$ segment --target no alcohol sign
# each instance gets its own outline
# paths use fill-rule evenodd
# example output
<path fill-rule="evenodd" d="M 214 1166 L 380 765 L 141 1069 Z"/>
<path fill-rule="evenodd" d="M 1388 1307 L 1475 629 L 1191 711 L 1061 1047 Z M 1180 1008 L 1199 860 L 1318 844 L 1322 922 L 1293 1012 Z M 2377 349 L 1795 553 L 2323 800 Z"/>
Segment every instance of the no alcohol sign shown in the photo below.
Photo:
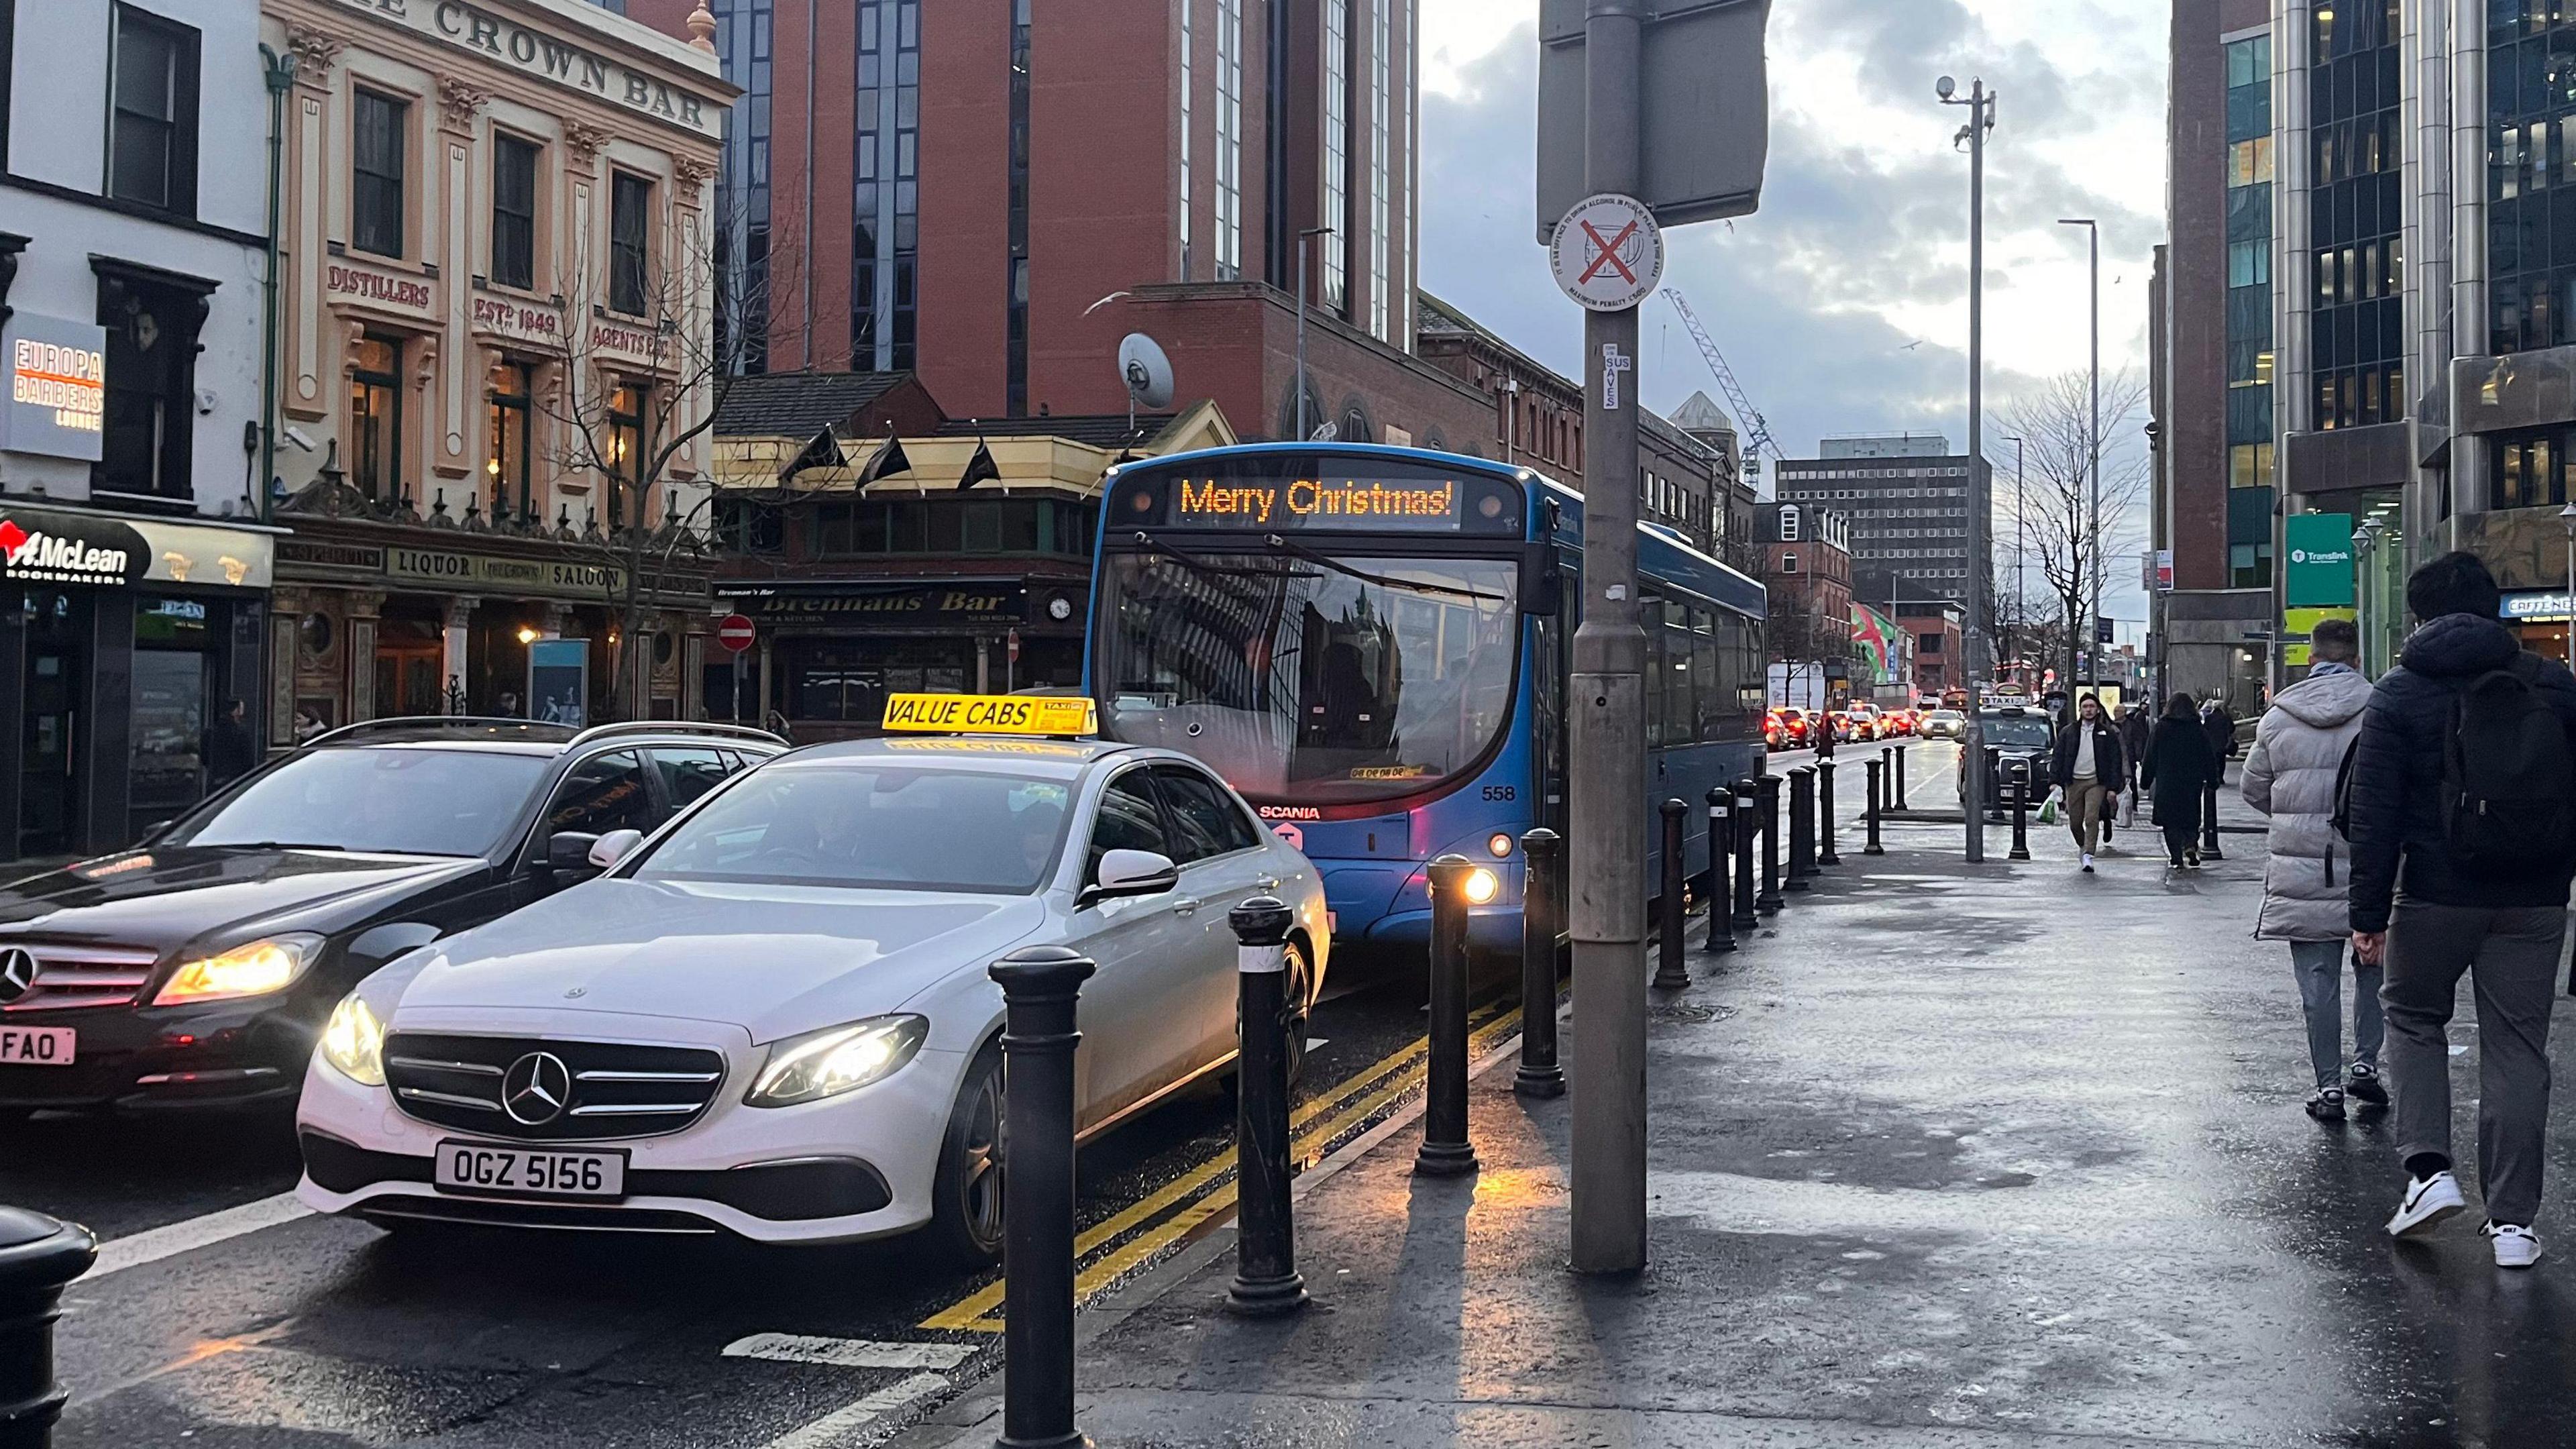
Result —
<path fill-rule="evenodd" d="M 1659 288 L 1666 260 L 1661 230 L 1646 205 L 1632 197 L 1604 192 L 1577 203 L 1558 224 L 1550 246 L 1556 283 L 1575 302 L 1592 311 L 1613 312 L 1635 307 Z"/>

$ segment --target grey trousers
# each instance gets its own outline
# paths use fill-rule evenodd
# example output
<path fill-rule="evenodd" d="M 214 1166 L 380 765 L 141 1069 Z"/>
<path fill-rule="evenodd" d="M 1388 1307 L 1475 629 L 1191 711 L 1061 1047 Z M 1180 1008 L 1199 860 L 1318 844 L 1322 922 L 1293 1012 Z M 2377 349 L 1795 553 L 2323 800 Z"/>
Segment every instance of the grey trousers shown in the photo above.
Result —
<path fill-rule="evenodd" d="M 2463 973 L 2471 975 L 2479 1030 L 2480 1088 L 2478 1131 L 2480 1178 L 2491 1221 L 2529 1226 L 2540 1208 L 2551 1075 L 2547 1052 L 2557 964 L 2567 917 L 2566 907 L 2479 908 L 2399 901 L 2391 924 L 2382 997 L 2389 1036 L 2384 1074 L 2392 1094 L 2394 1132 L 2401 1158 L 2428 1152 L 2451 1156 L 2452 1100 L 2446 1031 Z"/>
<path fill-rule="evenodd" d="M 2316 1085 L 2321 1088 L 2340 1087 L 2343 1066 L 2341 974 L 2346 944 L 2345 940 L 2289 942 L 2302 1004 Z M 2384 1020 L 2380 999 L 2383 968 L 2355 962 L 2352 969 L 2354 988 L 2353 1013 L 2354 1060 L 2376 1067 L 2384 1041 Z"/>

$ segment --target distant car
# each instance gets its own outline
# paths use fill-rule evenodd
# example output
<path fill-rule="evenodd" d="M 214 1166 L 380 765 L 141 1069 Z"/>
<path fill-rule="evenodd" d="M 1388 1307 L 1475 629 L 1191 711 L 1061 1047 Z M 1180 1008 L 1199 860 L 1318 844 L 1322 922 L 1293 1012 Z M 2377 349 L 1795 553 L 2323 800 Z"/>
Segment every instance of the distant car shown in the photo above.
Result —
<path fill-rule="evenodd" d="M 1960 711 L 1944 708 L 1924 712 L 1919 729 L 1920 736 L 1926 740 L 1939 739 L 1964 740 L 1966 729 L 1965 715 Z"/>
<path fill-rule="evenodd" d="M 1766 741 L 1773 750 L 1787 750 L 1807 747 L 1818 725 L 1805 710 L 1797 707 L 1776 707 L 1766 716 Z"/>
<path fill-rule="evenodd" d="M 2029 780 L 2031 804 L 2035 807 L 2046 793 L 2046 763 L 2053 749 L 2054 731 L 2045 712 L 2035 707 L 2013 705 L 1979 711 L 1978 720 L 1987 757 L 1985 798 L 1989 820 L 2003 820 L 2016 781 Z M 1961 797 L 1964 801 L 1966 773 L 1969 763 L 1963 751 L 1958 777 Z"/>
<path fill-rule="evenodd" d="M 604 876 L 501 920 L 410 953 L 345 994 L 313 1059 L 298 1119 L 305 1204 L 403 1229 L 462 1223 L 573 1230 L 730 1235 L 769 1244 L 845 1242 L 925 1229 L 943 1258 L 987 1264 L 1003 1249 L 1001 991 L 987 967 L 1021 948 L 1070 947 L 1098 964 L 1081 997 L 1076 1125 L 1089 1138 L 1225 1067 L 1236 1058 L 1239 951 L 1227 910 L 1250 896 L 1278 896 L 1292 911 L 1282 1022 L 1293 1072 L 1325 970 L 1331 927 L 1319 872 L 1201 764 L 1176 752 L 1088 740 L 913 737 L 812 746 L 729 783 L 649 841 L 625 830 L 596 842 Z"/>
<path fill-rule="evenodd" d="M 1887 734 L 1884 717 L 1875 705 L 1855 701 L 1842 712 L 1843 728 L 1838 738 L 1851 742 L 1869 742 L 1884 738 Z"/>
<path fill-rule="evenodd" d="M 413 948 L 524 906 L 597 874 L 588 852 L 604 833 L 657 828 L 677 810 L 787 747 L 773 735 L 727 725 L 639 722 L 586 729 L 516 720 L 436 717 L 371 721 L 326 734 L 237 782 L 128 849 L 0 886 L 0 1117 L 40 1109 L 192 1107 L 295 1097 L 330 1012 L 360 978 Z"/>

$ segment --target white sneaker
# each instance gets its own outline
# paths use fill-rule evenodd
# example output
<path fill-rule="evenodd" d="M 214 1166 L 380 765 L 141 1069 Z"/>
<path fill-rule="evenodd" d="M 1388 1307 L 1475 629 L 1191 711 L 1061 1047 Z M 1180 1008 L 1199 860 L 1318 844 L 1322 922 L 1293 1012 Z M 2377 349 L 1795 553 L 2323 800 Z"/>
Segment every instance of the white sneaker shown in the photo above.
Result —
<path fill-rule="evenodd" d="M 2500 1268 L 2530 1268 L 2542 1255 L 2544 1250 L 2540 1241 L 2527 1227 L 2489 1222 L 2481 1231 L 2491 1240 L 2495 1261 Z"/>
<path fill-rule="evenodd" d="M 2465 1202 L 2455 1176 L 2444 1170 L 2427 1179 L 2411 1181 L 2399 1208 L 2385 1226 L 2391 1237 L 2420 1237 L 2428 1234 L 2465 1209 Z"/>
<path fill-rule="evenodd" d="M 2082 853 L 2082 870 L 2086 873 L 2093 873 L 2095 864 L 2093 853 Z"/>

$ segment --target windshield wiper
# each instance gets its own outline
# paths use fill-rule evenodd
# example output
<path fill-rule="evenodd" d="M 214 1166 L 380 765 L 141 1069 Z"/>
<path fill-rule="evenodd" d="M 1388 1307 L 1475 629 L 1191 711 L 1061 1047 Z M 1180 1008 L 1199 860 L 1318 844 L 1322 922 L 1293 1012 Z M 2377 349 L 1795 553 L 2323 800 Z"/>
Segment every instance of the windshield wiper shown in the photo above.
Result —
<path fill-rule="evenodd" d="M 1271 548 L 1374 586 L 1395 590 L 1437 594 L 1508 606 L 1514 601 L 1510 596 L 1491 594 L 1464 587 L 1403 580 L 1369 573 L 1293 542 L 1280 535 L 1267 535 L 1266 541 Z"/>
<path fill-rule="evenodd" d="M 1168 560 L 1196 573 L 1224 577 L 1241 577 L 1248 573 L 1267 578 L 1310 580 L 1320 576 L 1293 571 L 1276 572 L 1221 565 L 1175 548 L 1140 531 L 1133 537 L 1137 546 L 1148 553 Z"/>
<path fill-rule="evenodd" d="M 349 848 L 343 845 L 322 843 L 263 840 L 259 841 L 225 842 L 208 847 L 250 850 L 308 850 L 338 852 L 346 852 Z"/>

